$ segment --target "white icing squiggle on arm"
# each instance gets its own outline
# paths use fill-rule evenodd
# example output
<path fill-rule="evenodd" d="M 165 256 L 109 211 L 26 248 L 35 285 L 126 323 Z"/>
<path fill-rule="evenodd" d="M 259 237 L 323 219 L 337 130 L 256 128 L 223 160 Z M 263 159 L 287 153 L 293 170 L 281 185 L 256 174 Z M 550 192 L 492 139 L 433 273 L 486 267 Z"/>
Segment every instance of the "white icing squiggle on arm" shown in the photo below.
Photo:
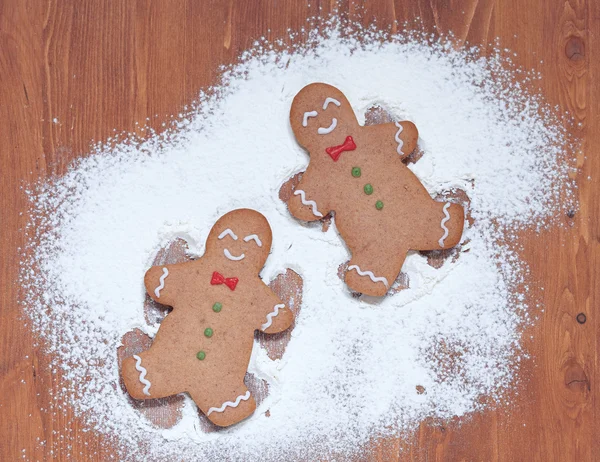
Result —
<path fill-rule="evenodd" d="M 157 298 L 160 298 L 160 291 L 164 289 L 165 285 L 165 281 L 166 277 L 170 274 L 167 268 L 163 268 L 163 274 L 159 279 L 159 286 L 157 287 L 156 288 L 154 292 Z"/>
<path fill-rule="evenodd" d="M 449 231 L 445 224 L 449 219 L 450 221 L 450 215 L 447 210 L 450 206 L 450 203 L 446 203 L 443 208 L 443 211 L 445 216 L 441 221 L 440 227 L 444 230 L 444 232 L 443 236 L 439 239 L 438 244 L 439 242 L 440 247 L 444 248 L 444 240 L 448 237 L 449 233 Z"/>
<path fill-rule="evenodd" d="M 331 97 L 327 97 L 329 98 L 326 98 L 324 103 L 323 106 L 323 110 L 325 110 L 330 103 L 332 103 L 339 107 L 341 106 L 341 103 L 337 100 Z"/>
<path fill-rule="evenodd" d="M 285 304 L 278 304 L 274 306 L 274 310 L 266 316 L 267 320 L 267 322 L 262 325 L 260 329 L 264 331 L 272 325 L 272 318 L 278 315 L 279 310 L 285 308 Z"/>
<path fill-rule="evenodd" d="M 248 391 L 243 395 L 241 395 L 236 398 L 235 402 L 229 401 L 228 401 L 224 403 L 218 408 L 213 407 L 209 408 L 209 409 L 206 415 L 208 416 L 213 412 L 217 412 L 221 413 L 222 412 L 228 407 L 238 407 L 240 403 L 242 400 L 247 401 L 250 397 L 250 391 Z"/>
<path fill-rule="evenodd" d="M 313 215 L 317 216 L 318 217 L 323 217 L 323 214 L 318 211 L 316 202 L 312 200 L 307 200 L 306 197 L 305 191 L 301 190 L 296 190 L 293 195 L 300 195 L 301 199 L 301 201 L 304 205 L 311 206 Z"/>
<path fill-rule="evenodd" d="M 331 133 L 336 127 L 337 125 L 337 120 L 336 118 L 332 118 L 332 122 L 330 126 L 328 127 L 319 127 L 317 131 L 317 133 L 322 135 Z"/>
<path fill-rule="evenodd" d="M 138 372 L 140 372 L 139 379 L 140 382 L 145 385 L 143 392 L 145 395 L 150 396 L 150 394 L 149 390 L 151 386 L 151 383 L 145 378 L 147 373 L 147 371 L 141 364 L 141 358 L 137 355 L 133 355 L 133 357 L 136 361 L 136 363 L 135 367 Z"/>
<path fill-rule="evenodd" d="M 225 236 L 229 235 L 235 240 L 239 239 L 238 238 L 237 235 L 235 235 L 231 229 L 228 228 L 224 230 L 218 237 L 219 240 L 224 238 Z"/>
<path fill-rule="evenodd" d="M 402 148 L 403 146 L 403 142 L 400 138 L 400 134 L 402 133 L 403 129 L 402 125 L 398 122 L 396 122 L 395 125 L 398 129 L 397 133 L 395 135 L 395 140 L 398 144 L 397 148 L 397 152 L 399 155 L 403 155 Z"/>
<path fill-rule="evenodd" d="M 352 265 L 348 267 L 349 271 L 355 269 L 360 276 L 369 276 L 372 281 L 375 282 L 380 282 L 384 283 L 385 287 L 389 289 L 389 285 L 387 279 L 384 277 L 376 277 L 372 271 L 362 271 L 358 265 Z"/>
<path fill-rule="evenodd" d="M 317 111 L 312 111 L 308 112 L 308 111 L 304 113 L 303 117 L 303 121 L 302 123 L 303 127 L 307 127 L 308 122 L 308 118 L 312 117 L 316 117 L 318 115 Z"/>
<path fill-rule="evenodd" d="M 249 242 L 250 240 L 254 240 L 258 246 L 258 247 L 262 247 L 262 243 L 258 236 L 259 235 L 253 234 L 245 237 L 244 240 L 245 242 Z"/>

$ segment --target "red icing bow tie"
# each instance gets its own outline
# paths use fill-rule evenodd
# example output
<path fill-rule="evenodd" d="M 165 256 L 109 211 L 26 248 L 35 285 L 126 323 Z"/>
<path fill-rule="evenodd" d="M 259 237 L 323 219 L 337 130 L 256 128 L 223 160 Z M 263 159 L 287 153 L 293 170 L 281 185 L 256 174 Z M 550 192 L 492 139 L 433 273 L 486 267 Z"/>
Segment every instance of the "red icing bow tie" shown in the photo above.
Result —
<path fill-rule="evenodd" d="M 356 149 L 356 145 L 351 136 L 347 136 L 344 143 L 342 145 L 334 146 L 326 148 L 326 151 L 334 161 L 337 161 L 341 155 L 345 151 L 351 151 Z"/>
<path fill-rule="evenodd" d="M 235 277 L 231 278 L 226 278 L 221 274 L 220 273 L 215 271 L 212 276 L 211 281 L 210 280 L 211 285 L 219 285 L 224 284 L 228 286 L 232 291 L 236 289 L 235 288 L 239 280 L 239 279 Z"/>

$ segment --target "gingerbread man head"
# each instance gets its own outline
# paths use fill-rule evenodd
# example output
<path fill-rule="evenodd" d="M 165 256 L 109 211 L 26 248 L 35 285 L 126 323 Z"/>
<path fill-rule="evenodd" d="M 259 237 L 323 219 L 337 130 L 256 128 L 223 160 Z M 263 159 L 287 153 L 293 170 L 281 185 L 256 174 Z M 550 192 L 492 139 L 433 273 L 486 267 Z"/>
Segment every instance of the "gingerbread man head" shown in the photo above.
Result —
<path fill-rule="evenodd" d="M 222 216 L 212 228 L 206 242 L 206 256 L 212 259 L 218 259 L 220 267 L 233 269 L 238 272 L 246 268 L 254 273 L 258 273 L 264 265 L 269 254 L 272 241 L 272 231 L 266 218 L 258 212 L 250 209 L 237 209 Z"/>
<path fill-rule="evenodd" d="M 351 105 L 341 91 L 333 86 L 321 83 L 308 84 L 296 95 L 292 103 L 290 114 L 290 121 L 294 134 L 300 145 L 310 152 L 322 152 L 330 147 L 343 144 L 346 140 L 347 136 L 357 131 L 359 125 Z"/>

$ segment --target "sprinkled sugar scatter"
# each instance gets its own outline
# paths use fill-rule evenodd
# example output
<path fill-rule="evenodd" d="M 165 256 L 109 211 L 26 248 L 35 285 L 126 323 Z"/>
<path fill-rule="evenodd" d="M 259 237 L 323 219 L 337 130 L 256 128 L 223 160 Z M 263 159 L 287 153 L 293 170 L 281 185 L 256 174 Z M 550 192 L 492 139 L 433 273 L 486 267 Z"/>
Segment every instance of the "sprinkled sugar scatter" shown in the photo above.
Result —
<path fill-rule="evenodd" d="M 125 460 L 269 460 L 344 457 L 362 449 L 370 440 L 413 429 L 425 417 L 450 418 L 481 409 L 481 396 L 499 400 L 515 378 L 520 326 L 528 319 L 526 268 L 514 251 L 516 230 L 553 226 L 552 219 L 569 208 L 565 134 L 560 123 L 545 110 L 541 98 L 520 91 L 515 70 L 499 56 L 484 59 L 420 37 L 388 37 L 366 32 L 343 38 L 334 30 L 293 51 L 262 46 L 242 56 L 241 63 L 225 72 L 221 86 L 200 98 L 199 109 L 165 135 L 103 148 L 76 162 L 65 176 L 32 188 L 31 245 L 23 262 L 22 282 L 29 292 L 23 303 L 32 325 L 63 375 L 57 407 L 71 406 L 89 427 L 114 443 Z M 302 310 L 282 360 L 272 361 L 257 342 L 249 370 L 269 382 L 269 395 L 250 419 L 224 431 L 203 433 L 193 401 L 186 399 L 182 419 L 171 429 L 154 428 L 130 403 L 118 384 L 117 350 L 124 334 L 137 327 L 153 336 L 159 327 L 145 323 L 143 276 L 158 250 L 177 237 L 186 239 L 192 255 L 201 255 L 210 225 L 223 213 L 240 206 L 256 209 L 267 217 L 273 230 L 273 249 L 261 277 L 271 281 L 279 268 L 292 267 L 304 280 Z M 337 275 L 338 266 L 350 258 L 333 225 L 324 234 L 319 226 L 306 226 L 292 219 L 277 193 L 284 181 L 307 166 L 308 156 L 295 142 L 288 121 L 291 99 L 304 85 L 317 80 L 335 85 L 348 96 L 361 123 L 368 108 L 380 105 L 398 120 L 409 119 L 418 126 L 423 157 L 410 166 L 433 196 L 456 188 L 467 192 L 473 224 L 465 230 L 462 248 L 438 269 L 428 265 L 425 255 L 410 253 L 402 269 L 409 277 L 409 288 L 379 300 L 353 298 Z"/>

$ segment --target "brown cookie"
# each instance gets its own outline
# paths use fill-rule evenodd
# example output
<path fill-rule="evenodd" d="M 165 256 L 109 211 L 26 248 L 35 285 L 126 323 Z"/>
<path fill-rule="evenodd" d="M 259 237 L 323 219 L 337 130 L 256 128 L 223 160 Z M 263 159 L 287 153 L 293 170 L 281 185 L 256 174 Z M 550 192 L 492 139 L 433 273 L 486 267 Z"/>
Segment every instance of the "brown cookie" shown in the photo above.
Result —
<path fill-rule="evenodd" d="M 271 334 L 281 332 L 289 328 L 293 321 L 293 314 L 260 278 L 259 274 L 269 254 L 272 240 L 271 229 L 265 217 L 254 210 L 240 209 L 225 214 L 214 225 L 207 239 L 205 256 L 193 261 L 179 264 L 151 267 L 145 275 L 145 286 L 151 298 L 160 303 L 174 307 L 162 323 L 150 349 L 123 360 L 122 373 L 125 385 L 131 396 L 137 399 L 152 399 L 188 392 L 199 408 L 215 425 L 228 426 L 236 423 L 254 413 L 257 404 L 244 383 L 256 330 Z"/>
<path fill-rule="evenodd" d="M 417 147 L 418 131 L 414 124 L 406 121 L 368 126 L 360 126 L 348 101 L 339 89 L 323 83 L 313 83 L 303 88 L 294 98 L 290 114 L 291 126 L 297 140 L 310 154 L 310 163 L 288 202 L 290 213 L 301 220 L 311 221 L 320 219 L 335 210 L 335 223 L 352 254 L 345 278 L 347 285 L 354 291 L 375 296 L 385 295 L 399 273 L 408 250 L 430 250 L 451 248 L 460 242 L 464 223 L 464 211 L 461 205 L 434 201 L 414 173 L 401 161 Z"/>

